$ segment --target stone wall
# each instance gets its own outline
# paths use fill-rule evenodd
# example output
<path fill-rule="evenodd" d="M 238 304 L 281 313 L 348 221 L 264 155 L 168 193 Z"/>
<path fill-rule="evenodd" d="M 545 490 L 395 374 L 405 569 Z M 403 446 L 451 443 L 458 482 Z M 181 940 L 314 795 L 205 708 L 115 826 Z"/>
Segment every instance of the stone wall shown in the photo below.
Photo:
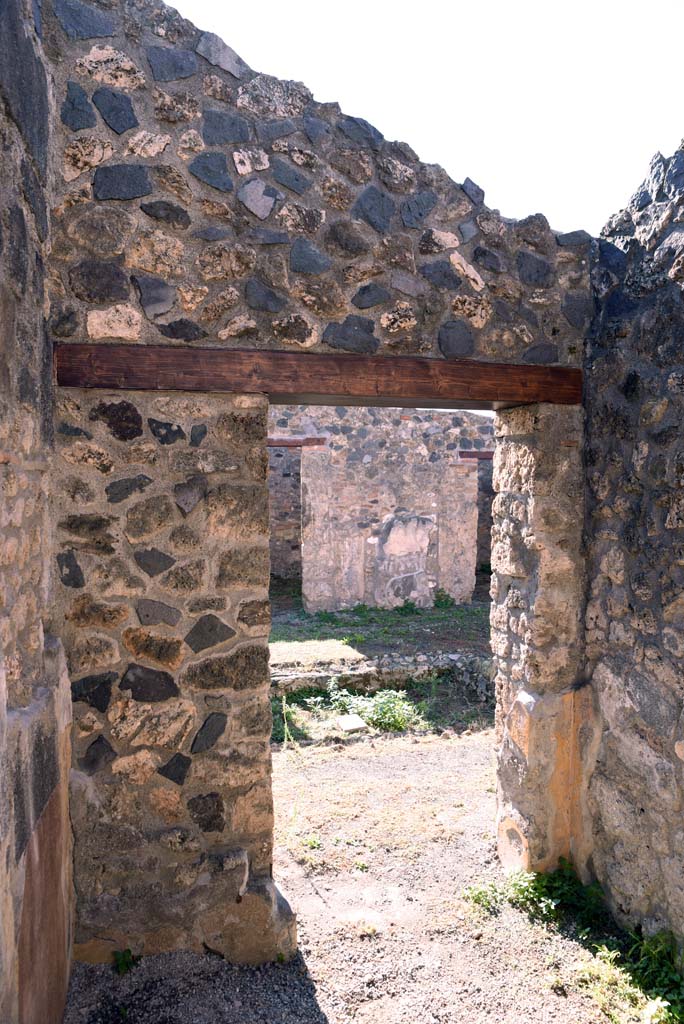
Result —
<path fill-rule="evenodd" d="M 681 226 L 684 197 L 684 150 L 680 148 L 671 159 L 655 156 L 646 179 L 626 209 L 609 222 L 600 241 L 594 283 L 600 306 L 587 355 L 588 564 L 591 582 L 587 619 L 587 670 L 595 690 L 602 718 L 601 742 L 589 793 L 594 824 L 593 867 L 619 916 L 643 923 L 648 931 L 667 926 L 684 935 L 684 884 L 681 813 L 684 805 L 684 677 L 681 670 L 684 651 L 684 449 L 681 426 L 684 415 L 684 301 L 684 233 Z"/>
<path fill-rule="evenodd" d="M 361 603 L 377 607 L 394 607 L 410 600 L 420 607 L 431 607 L 438 587 L 460 602 L 470 601 L 475 581 L 477 518 L 477 466 L 463 462 L 412 462 L 399 452 L 377 451 L 369 462 L 351 459 L 355 452 L 343 448 L 338 453 L 326 448 L 302 449 L 302 596 L 307 612 L 353 607 Z"/>
<path fill-rule="evenodd" d="M 268 638 L 268 515 L 265 400 L 257 396 L 198 396 L 64 392 L 58 402 L 58 462 L 55 500 L 61 580 L 58 605 L 70 670 L 75 722 L 72 815 L 75 837 L 75 881 L 78 900 L 76 955 L 91 960 L 108 960 L 113 949 L 129 946 L 143 952 L 210 948 L 234 960 L 255 961 L 292 953 L 295 943 L 293 917 L 271 882 L 273 812 L 270 783 Z"/>
<path fill-rule="evenodd" d="M 532 405 L 497 415 L 492 540 L 491 641 L 496 673 L 499 799 L 498 804 L 499 855 L 506 866 L 545 871 L 556 866 L 560 857 L 571 858 L 586 877 L 591 846 L 585 793 L 596 733 L 591 692 L 584 674 L 584 620 L 585 588 L 582 525 L 584 498 L 582 413 L 579 409 Z"/>
<path fill-rule="evenodd" d="M 302 517 L 301 494 L 301 447 L 269 447 L 269 476 L 270 546 L 271 575 L 280 579 L 301 580 L 302 571 L 301 550 L 301 529 Z"/>
<path fill-rule="evenodd" d="M 55 337 L 81 340 L 302 349 L 392 356 L 404 354 L 579 365 L 582 357 L 582 329 L 589 315 L 584 232 L 556 236 L 540 214 L 515 223 L 484 207 L 484 192 L 468 178 L 460 187 L 438 166 L 422 164 L 406 144 L 389 142 L 365 120 L 343 115 L 336 104 L 316 103 L 306 86 L 255 73 L 218 37 L 203 33 L 163 4 L 129 0 L 102 10 L 74 0 L 55 0 L 56 18 L 44 12 L 60 114 L 55 149 L 59 188 L 55 207 L 51 326 Z"/>
<path fill-rule="evenodd" d="M 70 963 L 72 898 L 71 847 L 67 800 L 71 708 L 62 648 L 50 632 L 51 592 L 51 518 L 48 506 L 50 460 L 52 451 L 50 346 L 44 327 L 46 261 L 49 255 L 47 197 L 49 187 L 48 152 L 51 136 L 50 86 L 41 51 L 39 8 L 9 0 L 0 6 L 0 343 L 0 1020 L 5 1024 L 58 1024 L 61 1020 Z"/>
<path fill-rule="evenodd" d="M 56 98 L 49 330 L 53 340 L 353 352 L 388 358 L 403 354 L 578 366 L 589 315 L 587 237 L 582 231 L 557 237 L 540 214 L 515 223 L 486 208 L 482 190 L 468 178 L 459 186 L 439 167 L 422 164 L 406 144 L 389 142 L 368 122 L 342 114 L 337 105 L 316 103 L 305 86 L 253 72 L 221 39 L 200 31 L 163 4 L 134 0 L 94 7 L 77 0 L 46 0 L 42 10 Z M 238 960 L 262 958 L 292 949 L 292 925 L 269 880 L 271 831 L 265 646 L 267 562 L 264 420 L 258 459 L 247 460 L 247 442 L 228 437 L 229 465 L 223 459 L 222 410 L 244 411 L 239 399 L 197 399 L 149 394 L 63 394 L 55 507 L 61 619 L 76 700 L 74 795 L 79 955 L 100 959 L 121 943 L 143 950 L 211 946 Z M 195 652 L 195 630 L 218 640 L 210 654 Z M 226 531 L 230 536 L 224 590 L 219 581 Z M 202 554 L 182 548 L 200 533 Z M 449 469 L 474 480 L 475 466 Z M 225 608 L 200 604 L 229 598 Z M 205 441 L 192 430 L 206 423 Z"/>
<path fill-rule="evenodd" d="M 58 635 L 67 643 L 75 712 L 73 790 L 79 955 L 97 959 L 129 943 L 138 951 L 211 947 L 237 960 L 258 960 L 294 949 L 294 921 L 270 879 L 272 820 L 268 754 L 266 408 L 260 397 L 63 392 L 57 415 L 58 458 L 53 455 L 50 351 L 53 341 L 270 348 L 580 366 L 590 317 L 597 310 L 586 356 L 587 575 L 579 532 L 584 496 L 581 413 L 548 407 L 506 411 L 496 423 L 492 628 L 499 699 L 500 850 L 506 863 L 546 869 L 566 854 L 605 885 L 616 912 L 629 920 L 684 933 L 681 845 L 684 583 L 681 423 L 683 409 L 684 151 L 654 160 L 647 180 L 596 247 L 583 231 L 557 236 L 540 214 L 515 223 L 486 208 L 482 191 L 468 178 L 460 185 L 364 121 L 315 101 L 305 86 L 253 72 L 228 46 L 155 1 L 126 0 L 93 7 L 78 0 L 6 1 L 0 7 L 0 530 L 0 1019 L 11 1023 L 58 1022 L 71 952 L 71 858 L 65 781 L 70 752 L 68 682 Z M 362 446 L 356 466 L 377 506 L 348 503 L 379 551 L 387 515 L 406 533 L 395 492 L 384 507 Z M 334 508 L 330 482 L 340 439 L 357 414 L 346 409 L 325 450 L 306 452 L 318 493 Z M 440 466 L 442 433 L 430 433 L 426 474 L 475 476 L 475 465 Z M 425 566 L 439 561 L 428 508 L 412 509 L 426 539 Z M 364 563 L 356 601 L 378 589 L 377 560 Z M 438 503 L 435 479 L 424 476 L 424 495 Z"/>
<path fill-rule="evenodd" d="M 346 465 L 345 493 L 348 504 L 347 526 L 351 526 L 354 517 L 361 522 L 361 550 L 372 533 L 364 523 L 369 515 L 360 511 L 368 502 L 367 488 L 370 474 L 375 490 L 381 477 L 386 495 L 382 515 L 390 514 L 400 504 L 410 509 L 427 506 L 419 488 L 426 482 L 426 471 L 433 489 L 439 488 L 439 468 L 457 460 L 460 451 L 476 452 L 493 448 L 493 418 L 469 412 L 459 413 L 403 409 L 295 406 L 276 406 L 269 412 L 269 435 L 273 437 L 317 437 L 334 456 L 333 463 L 340 473 Z M 271 512 L 271 574 L 287 578 L 301 578 L 301 477 L 302 449 L 296 448 L 271 448 L 269 485 Z M 479 470 L 477 476 L 483 490 L 477 489 L 477 564 L 489 561 L 491 513 L 491 462 L 487 462 L 484 477 Z M 330 549 L 322 552 L 321 566 L 313 570 L 341 578 L 343 568 L 330 562 Z M 310 532 L 308 551 L 310 556 L 318 561 L 320 548 Z M 337 486 L 331 520 L 339 520 L 341 500 Z M 448 586 L 453 585 L 453 574 L 445 564 L 440 563 Z M 324 509 L 318 504 L 312 515 L 323 526 Z M 371 518 L 376 526 L 381 512 L 376 507 Z M 394 487 L 399 489 L 393 506 L 390 496 Z M 451 482 L 456 484 L 463 477 L 454 475 Z M 434 576 L 433 587 L 443 585 Z M 366 594 L 370 603 L 373 599 L 371 591 Z M 340 578 L 340 592 L 345 590 Z"/>

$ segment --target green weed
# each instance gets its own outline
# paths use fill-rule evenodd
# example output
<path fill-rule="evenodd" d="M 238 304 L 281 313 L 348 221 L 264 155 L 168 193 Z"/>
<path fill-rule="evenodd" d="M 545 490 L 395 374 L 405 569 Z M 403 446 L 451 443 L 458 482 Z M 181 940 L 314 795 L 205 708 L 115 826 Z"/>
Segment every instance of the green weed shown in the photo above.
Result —
<path fill-rule="evenodd" d="M 516 872 L 503 881 L 470 886 L 464 892 L 465 898 L 488 913 L 497 914 L 505 903 L 523 911 L 531 920 L 569 931 L 595 954 L 593 960 L 581 968 L 577 980 L 591 989 L 592 994 L 610 1021 L 619 1022 L 615 1008 L 618 1004 L 642 1007 L 644 1020 L 654 1024 L 677 1024 L 684 1021 L 684 981 L 682 956 L 674 936 L 667 931 L 644 937 L 639 931 L 628 932 L 620 928 L 612 918 L 598 883 L 583 885 L 570 862 L 562 860 L 557 871 L 545 874 Z"/>
<path fill-rule="evenodd" d="M 133 954 L 130 948 L 113 951 L 113 969 L 119 975 L 124 975 L 130 972 L 139 962 L 142 957 Z"/>

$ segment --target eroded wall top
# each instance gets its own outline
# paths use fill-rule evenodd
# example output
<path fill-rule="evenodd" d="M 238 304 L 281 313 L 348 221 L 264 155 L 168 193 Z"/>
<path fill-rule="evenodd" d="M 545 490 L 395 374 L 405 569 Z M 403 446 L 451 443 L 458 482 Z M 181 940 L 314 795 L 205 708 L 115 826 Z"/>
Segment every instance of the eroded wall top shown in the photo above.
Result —
<path fill-rule="evenodd" d="M 590 312 L 587 267 L 588 236 L 583 231 L 556 237 L 541 214 L 514 223 L 485 208 L 481 189 L 469 179 L 457 186 L 439 166 L 422 164 L 407 145 L 389 142 L 365 120 L 343 115 L 336 104 L 317 104 L 306 86 L 255 73 L 217 36 L 201 32 L 163 4 L 125 1 L 106 9 L 71 0 L 53 0 L 53 16 L 45 12 L 47 47 L 53 59 L 61 121 L 55 155 L 59 194 L 56 200 L 51 329 L 56 339 L 286 348 L 569 364 L 580 363 L 584 327 Z"/>

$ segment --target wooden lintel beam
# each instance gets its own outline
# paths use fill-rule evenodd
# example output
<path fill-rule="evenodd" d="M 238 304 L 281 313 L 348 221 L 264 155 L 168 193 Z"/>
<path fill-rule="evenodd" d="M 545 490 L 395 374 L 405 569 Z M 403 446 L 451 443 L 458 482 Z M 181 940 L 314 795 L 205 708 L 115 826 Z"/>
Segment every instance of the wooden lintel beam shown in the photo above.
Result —
<path fill-rule="evenodd" d="M 489 461 L 493 460 L 494 450 L 473 449 L 465 450 L 459 448 L 458 453 L 460 459 L 470 460 Z"/>
<path fill-rule="evenodd" d="M 295 436 L 282 437 L 274 436 L 268 436 L 267 443 L 267 447 L 284 447 L 288 448 L 303 447 L 313 447 L 324 446 L 327 441 L 327 437 L 317 436 L 303 436 L 299 437 Z"/>
<path fill-rule="evenodd" d="M 454 408 L 497 408 L 541 402 L 573 405 L 581 403 L 582 375 L 579 369 L 567 367 L 495 363 L 396 356 L 377 356 L 169 346 L 99 345 L 86 343 L 58 344 L 55 350 L 56 382 L 65 387 L 243 393 L 265 393 L 273 404 L 300 404 Z"/>

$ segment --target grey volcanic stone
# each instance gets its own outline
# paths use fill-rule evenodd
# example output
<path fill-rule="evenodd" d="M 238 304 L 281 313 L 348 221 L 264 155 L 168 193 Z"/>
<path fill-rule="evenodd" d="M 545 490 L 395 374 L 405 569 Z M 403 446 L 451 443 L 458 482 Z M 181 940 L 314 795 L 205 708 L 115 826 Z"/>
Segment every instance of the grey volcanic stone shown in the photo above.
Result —
<path fill-rule="evenodd" d="M 132 698 L 137 701 L 154 703 L 163 701 L 178 695 L 179 691 L 171 675 L 163 671 L 132 663 L 128 667 L 120 683 L 120 690 L 130 690 Z"/>
<path fill-rule="evenodd" d="M 153 189 L 147 166 L 132 164 L 118 164 L 98 167 L 95 172 L 93 186 L 94 197 L 99 200 L 126 200 L 143 197 L 152 193 Z"/>
<path fill-rule="evenodd" d="M 114 749 L 105 737 L 100 735 L 88 746 L 83 757 L 78 759 L 79 766 L 87 775 L 92 775 L 112 762 L 116 759 L 117 755 Z"/>
<path fill-rule="evenodd" d="M 142 418 L 136 407 L 129 401 L 123 400 L 118 402 L 101 402 L 90 411 L 89 417 L 90 421 L 100 421 L 105 422 L 113 436 L 120 440 L 127 441 L 143 435 Z"/>
<path fill-rule="evenodd" d="M 535 364 L 548 364 L 556 362 L 559 357 L 558 348 L 555 344 L 548 342 L 540 342 L 530 347 L 523 355 L 522 361 L 526 363 Z"/>
<path fill-rule="evenodd" d="M 115 263 L 91 259 L 87 259 L 76 265 L 69 270 L 69 279 L 72 291 L 78 298 L 90 303 L 104 303 L 128 298 L 129 292 L 129 285 L 127 276 L 121 267 Z"/>
<path fill-rule="evenodd" d="M 139 274 L 132 277 L 134 283 L 138 292 L 140 303 L 146 315 L 150 319 L 168 312 L 174 304 L 176 295 L 176 289 L 161 279 L 153 276 Z"/>
<path fill-rule="evenodd" d="M 271 161 L 271 171 L 275 180 L 280 184 L 299 195 L 305 194 L 310 188 L 312 184 L 312 180 L 306 175 L 297 170 L 294 166 L 279 158 L 273 158 Z"/>
<path fill-rule="evenodd" d="M 70 437 L 84 437 L 89 440 L 92 440 L 92 434 L 81 428 L 65 422 L 61 422 L 58 426 L 57 431 L 60 435 Z"/>
<path fill-rule="evenodd" d="M 26 198 L 34 215 L 39 238 L 44 241 L 47 235 L 49 226 L 48 222 L 47 205 L 44 191 L 30 161 L 23 157 L 21 163 L 22 187 Z"/>
<path fill-rule="evenodd" d="M 96 114 L 85 91 L 78 83 L 68 81 L 66 97 L 62 104 L 60 113 L 62 122 L 68 127 L 75 131 L 94 127 L 97 122 Z"/>
<path fill-rule="evenodd" d="M 461 187 L 470 200 L 477 206 L 483 204 L 485 196 L 484 190 L 480 187 L 467 176 Z"/>
<path fill-rule="evenodd" d="M 241 238 L 246 244 L 255 245 L 278 245 L 289 244 L 290 239 L 287 232 L 271 230 L 266 228 L 256 227 L 245 233 Z"/>
<path fill-rule="evenodd" d="M 473 256 L 473 261 L 486 270 L 495 273 L 501 273 L 503 269 L 502 263 L 498 254 L 482 246 L 477 246 L 474 251 Z"/>
<path fill-rule="evenodd" d="M 116 33 L 116 23 L 114 18 L 108 13 L 76 0 L 53 0 L 53 10 L 65 33 L 71 40 L 109 37 Z"/>
<path fill-rule="evenodd" d="M 208 225 L 193 232 L 193 236 L 206 241 L 216 241 L 225 239 L 231 237 L 232 233 L 230 229 L 212 225 Z"/>
<path fill-rule="evenodd" d="M 151 478 L 143 474 L 138 474 L 137 476 L 115 481 L 106 486 L 105 490 L 109 503 L 120 503 L 135 493 L 144 491 L 152 482 Z"/>
<path fill-rule="evenodd" d="M 579 229 L 574 231 L 565 233 L 557 234 L 556 239 L 559 246 L 564 247 L 578 247 L 590 244 L 593 240 L 592 236 L 587 231 Z"/>
<path fill-rule="evenodd" d="M 325 138 L 332 136 L 332 128 L 324 121 L 316 117 L 304 115 L 303 122 L 304 131 L 311 142 L 315 143 Z"/>
<path fill-rule="evenodd" d="M 581 329 L 584 325 L 586 321 L 593 313 L 593 303 L 591 297 L 584 292 L 567 292 L 564 297 L 561 308 L 564 315 L 570 324 L 577 329 Z"/>
<path fill-rule="evenodd" d="M 134 111 L 130 97 L 124 94 L 102 86 L 93 93 L 92 100 L 106 124 L 119 135 L 130 129 L 136 127 L 139 123 Z"/>
<path fill-rule="evenodd" d="M 199 447 L 207 434 L 207 428 L 206 424 L 198 424 L 191 427 L 189 447 Z"/>
<path fill-rule="evenodd" d="M 221 192 L 230 192 L 233 188 L 233 183 L 228 171 L 227 160 L 225 154 L 217 152 L 206 152 L 198 155 L 189 165 L 188 169 L 195 177 Z"/>
<path fill-rule="evenodd" d="M 181 611 L 162 602 L 150 599 L 142 599 L 137 602 L 136 609 L 139 620 L 142 625 L 154 625 L 162 623 L 166 624 L 170 626 L 174 626 L 180 621 L 181 615 Z"/>
<path fill-rule="evenodd" d="M 334 251 L 353 256 L 362 255 L 369 251 L 370 246 L 363 236 L 349 221 L 338 221 L 330 226 L 325 234 L 325 245 Z"/>
<path fill-rule="evenodd" d="M 159 774 L 180 786 L 182 786 L 186 778 L 192 762 L 190 757 L 179 753 L 175 753 L 168 762 L 161 766 L 157 770 Z"/>
<path fill-rule="evenodd" d="M 166 324 L 158 325 L 158 329 L 165 337 L 177 340 L 193 341 L 202 339 L 207 336 L 207 332 L 195 322 L 187 318 L 181 318 Z"/>
<path fill-rule="evenodd" d="M 350 315 L 341 323 L 332 323 L 327 326 L 323 335 L 323 341 L 332 347 L 358 353 L 371 354 L 377 351 L 379 344 L 378 339 L 374 337 L 374 321 L 366 318 Z"/>
<path fill-rule="evenodd" d="M 390 276 L 390 283 L 392 287 L 404 294 L 416 297 L 427 293 L 428 287 L 425 281 L 414 275 L 402 270 L 393 270 Z"/>
<path fill-rule="evenodd" d="M 219 712 L 214 712 L 209 714 L 198 731 L 191 745 L 191 753 L 194 754 L 204 752 L 212 748 L 225 731 L 227 722 L 227 715 Z"/>
<path fill-rule="evenodd" d="M 376 151 L 384 140 L 384 136 L 373 126 L 363 118 L 345 117 L 337 122 L 337 126 L 348 138 L 359 146 L 364 147 L 368 146 Z"/>
<path fill-rule="evenodd" d="M 304 238 L 297 238 L 292 246 L 290 254 L 290 267 L 292 271 L 301 273 L 314 275 L 322 273 L 330 269 L 332 262 L 330 258 L 320 252 L 312 242 Z"/>
<path fill-rule="evenodd" d="M 50 322 L 50 328 L 53 334 L 58 337 L 72 337 L 76 332 L 78 328 L 78 319 L 76 313 L 73 309 L 57 309 L 54 316 Z"/>
<path fill-rule="evenodd" d="M 393 200 L 388 194 L 383 192 L 374 185 L 370 185 L 361 193 L 352 209 L 353 216 L 364 220 L 380 234 L 389 233 L 392 217 L 395 211 L 395 204 Z"/>
<path fill-rule="evenodd" d="M 202 832 L 222 832 L 225 828 L 224 805 L 221 796 L 216 792 L 194 796 L 187 803 L 188 809 L 192 819 Z"/>
<path fill-rule="evenodd" d="M 150 577 L 154 577 L 170 568 L 174 565 L 176 560 L 172 557 L 156 548 L 151 548 L 147 549 L 142 549 L 134 552 L 134 558 L 139 567 Z"/>
<path fill-rule="evenodd" d="M 553 268 L 548 261 L 533 253 L 521 250 L 517 252 L 516 263 L 520 279 L 523 283 L 531 286 L 545 288 L 550 286 L 553 282 Z"/>
<path fill-rule="evenodd" d="M 190 226 L 191 220 L 190 216 L 186 210 L 182 207 L 166 200 L 157 200 L 150 202 L 141 204 L 141 210 L 148 216 L 152 218 L 163 222 L 173 227 L 184 229 Z"/>
<path fill-rule="evenodd" d="M 83 572 L 77 560 L 73 549 L 57 554 L 56 559 L 59 573 L 60 581 L 63 585 L 72 588 L 79 589 L 83 587 L 85 583 Z"/>
<path fill-rule="evenodd" d="M 297 124 L 289 118 L 257 123 L 256 129 L 258 141 L 264 144 L 267 144 L 277 139 L 291 135 L 298 130 Z"/>
<path fill-rule="evenodd" d="M 419 228 L 425 218 L 437 204 L 438 200 L 437 194 L 430 190 L 417 193 L 410 197 L 401 204 L 400 211 L 402 221 L 407 228 Z"/>
<path fill-rule="evenodd" d="M 185 643 L 196 653 L 230 639 L 236 635 L 236 631 L 226 624 L 212 613 L 201 617 L 195 624 L 185 637 Z"/>
<path fill-rule="evenodd" d="M 48 143 L 52 136 L 49 127 L 49 115 L 48 86 L 44 60 L 35 52 L 31 32 L 26 29 L 23 6 L 16 2 L 6 2 L 0 5 L 0 93 L 11 117 L 16 123 L 34 158 L 41 180 L 45 178 L 48 161 Z"/>
<path fill-rule="evenodd" d="M 474 335 L 471 327 L 465 320 L 451 320 L 443 323 L 440 327 L 438 333 L 438 341 L 440 350 L 445 357 L 466 357 L 472 355 L 474 350 Z"/>
<path fill-rule="evenodd" d="M 352 302 L 357 308 L 362 309 L 370 308 L 390 300 L 391 296 L 388 290 L 377 284 L 373 282 L 360 287 L 352 299 Z"/>
<path fill-rule="evenodd" d="M 208 491 L 208 481 L 206 475 L 199 473 L 190 477 L 185 481 L 174 486 L 174 496 L 176 504 L 185 517 L 205 498 Z"/>
<path fill-rule="evenodd" d="M 464 242 L 467 243 L 479 233 L 479 229 L 475 221 L 470 220 L 459 225 L 459 231 Z"/>
<path fill-rule="evenodd" d="M 455 291 L 459 289 L 462 283 L 461 277 L 455 272 L 451 263 L 447 260 L 434 261 L 434 262 L 422 265 L 419 269 L 421 275 L 435 287 Z"/>
<path fill-rule="evenodd" d="M 197 67 L 197 58 L 193 52 L 185 49 L 154 46 L 149 46 L 146 51 L 147 56 L 155 80 L 163 82 L 173 81 L 190 77 L 195 74 Z"/>
<path fill-rule="evenodd" d="M 71 682 L 71 695 L 74 702 L 79 701 L 83 702 L 103 713 L 107 710 L 111 699 L 112 688 L 118 677 L 115 672 L 108 672 L 85 677 Z"/>
<path fill-rule="evenodd" d="M 250 138 L 250 130 L 248 122 L 239 115 L 215 109 L 207 109 L 203 114 L 202 136 L 205 143 L 210 146 L 219 146 L 229 143 L 247 143 Z"/>
<path fill-rule="evenodd" d="M 281 311 L 286 305 L 286 300 L 263 282 L 256 278 L 250 278 L 247 282 L 245 290 L 245 299 L 249 307 L 256 310 L 261 310 L 274 313 Z"/>
<path fill-rule="evenodd" d="M 219 67 L 226 71 L 236 78 L 240 79 L 248 69 L 247 65 L 242 60 L 218 35 L 206 31 L 200 38 L 195 51 L 202 56 L 211 64 Z"/>
<path fill-rule="evenodd" d="M 186 435 L 183 429 L 180 425 L 165 421 L 161 421 L 150 417 L 147 421 L 151 431 L 157 440 L 163 445 L 170 445 L 175 444 L 178 440 L 185 439 Z"/>
<path fill-rule="evenodd" d="M 282 197 L 282 193 L 263 180 L 255 178 L 244 183 L 237 192 L 237 197 L 244 206 L 259 219 L 264 220 L 270 215 L 277 200 Z"/>

